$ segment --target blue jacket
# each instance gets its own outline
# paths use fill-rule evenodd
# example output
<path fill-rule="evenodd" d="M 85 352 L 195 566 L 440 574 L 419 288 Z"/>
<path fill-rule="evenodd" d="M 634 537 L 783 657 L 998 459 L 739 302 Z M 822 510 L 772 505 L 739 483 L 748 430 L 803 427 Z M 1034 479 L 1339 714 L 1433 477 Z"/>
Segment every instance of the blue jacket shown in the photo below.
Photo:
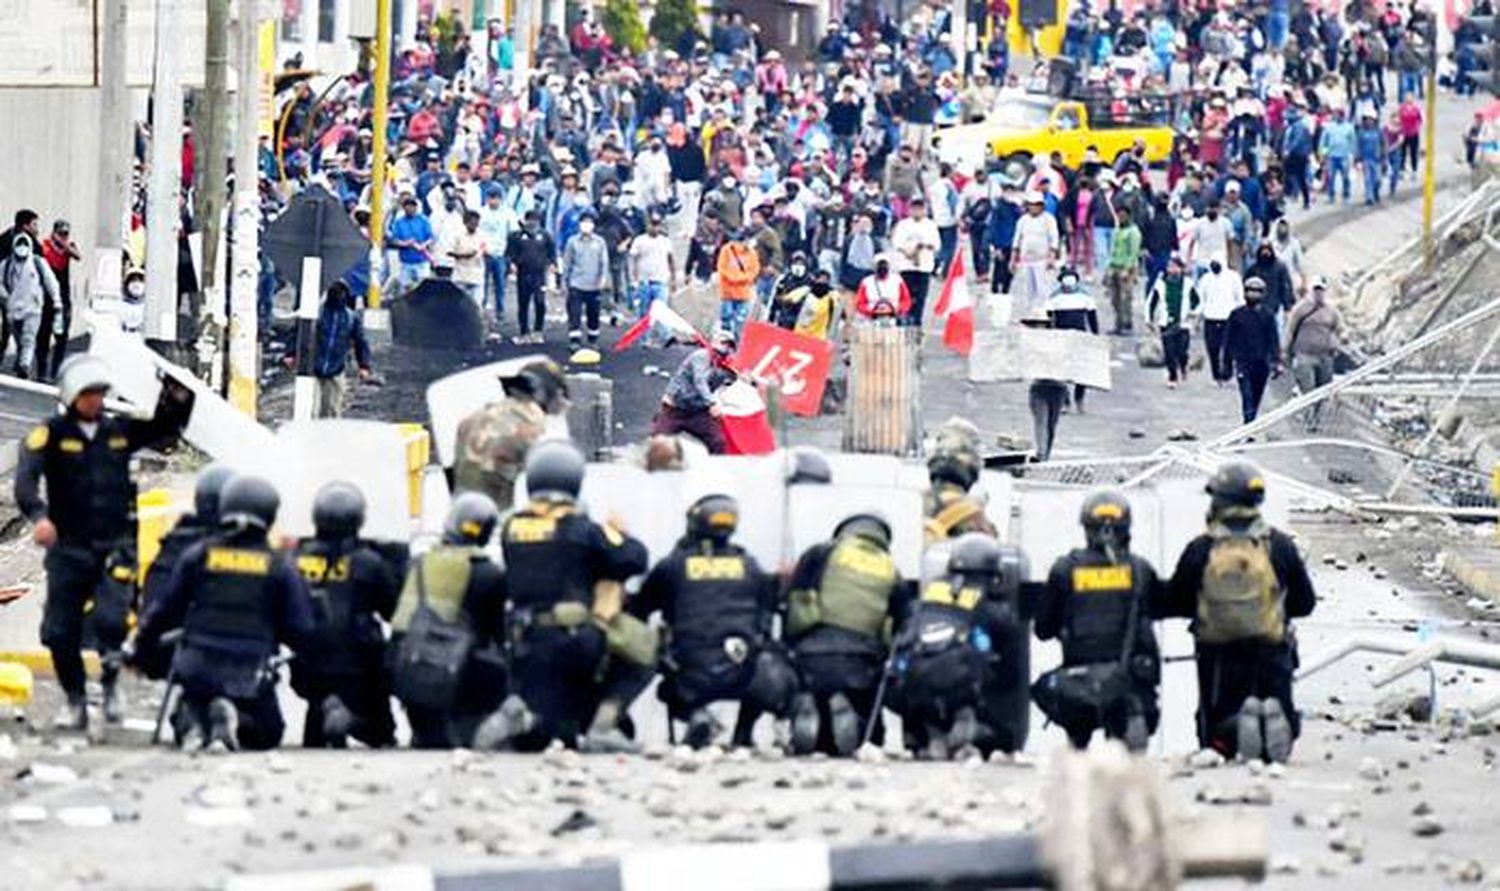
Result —
<path fill-rule="evenodd" d="M 1023 211 L 1019 206 L 1007 200 L 1002 199 L 994 202 L 988 224 L 988 241 L 992 249 L 1009 249 L 1013 244 L 1017 222 Z"/>
<path fill-rule="evenodd" d="M 352 346 L 358 367 L 367 369 L 370 364 L 370 348 L 363 329 L 361 315 L 355 310 L 326 299 L 321 307 L 316 324 L 314 370 L 315 376 L 321 378 L 334 378 L 344 374 L 348 356 Z"/>
<path fill-rule="evenodd" d="M 1356 148 L 1356 138 L 1355 129 L 1352 124 L 1347 121 L 1329 121 L 1324 127 L 1320 141 L 1320 151 L 1329 157 L 1349 159 L 1354 156 Z"/>
<path fill-rule="evenodd" d="M 1380 126 L 1360 127 L 1356 132 L 1356 140 L 1359 159 L 1365 163 L 1378 164 L 1383 160 L 1385 154 L 1384 137 Z"/>
<path fill-rule="evenodd" d="M 400 241 L 431 242 L 434 237 L 433 229 L 427 217 L 420 214 L 408 216 L 404 212 L 395 218 L 390 227 L 390 239 Z M 429 257 L 421 251 L 403 246 L 399 251 L 399 257 L 402 263 L 413 264 L 427 262 Z"/>

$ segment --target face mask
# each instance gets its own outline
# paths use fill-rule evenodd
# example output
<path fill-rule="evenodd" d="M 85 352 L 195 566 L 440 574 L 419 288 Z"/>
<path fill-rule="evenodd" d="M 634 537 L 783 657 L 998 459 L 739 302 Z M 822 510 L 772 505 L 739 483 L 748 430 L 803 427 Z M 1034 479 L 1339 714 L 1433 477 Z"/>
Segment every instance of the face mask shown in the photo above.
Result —
<path fill-rule="evenodd" d="M 791 272 L 795 275 L 800 276 L 805 274 L 806 268 L 804 264 L 799 263 L 791 264 Z"/>
<path fill-rule="evenodd" d="M 27 260 L 31 255 L 31 246 L 27 243 L 18 243 L 13 248 L 13 255 L 19 260 Z"/>
<path fill-rule="evenodd" d="M 1068 290 L 1072 290 L 1076 288 L 1078 284 L 1078 278 L 1071 276 L 1060 278 L 1060 284 L 1063 289 Z"/>
<path fill-rule="evenodd" d="M 611 194 L 607 194 L 602 197 L 603 204 L 611 205 L 617 202 L 617 196 Z"/>
<path fill-rule="evenodd" d="M 446 199 L 444 203 L 445 209 L 449 211 L 454 211 L 457 207 L 458 203 L 456 199 Z"/>
<path fill-rule="evenodd" d="M 1222 264 L 1217 261 L 1213 261 L 1210 265 L 1210 270 L 1215 274 L 1219 274 L 1222 270 Z"/>
<path fill-rule="evenodd" d="M 587 234 L 594 232 L 594 223 L 591 221 L 585 221 L 580 224 L 580 233 Z"/>
<path fill-rule="evenodd" d="M 126 287 L 126 292 L 128 296 L 139 299 L 144 296 L 145 286 L 143 282 L 137 281 L 132 281 Z"/>
<path fill-rule="evenodd" d="M 730 191 L 734 190 L 738 183 L 732 178 L 726 178 L 722 184 L 722 188 L 726 191 Z"/>
<path fill-rule="evenodd" d="M 889 273 L 889 267 L 883 264 L 876 267 L 876 276 L 883 279 L 887 277 Z"/>

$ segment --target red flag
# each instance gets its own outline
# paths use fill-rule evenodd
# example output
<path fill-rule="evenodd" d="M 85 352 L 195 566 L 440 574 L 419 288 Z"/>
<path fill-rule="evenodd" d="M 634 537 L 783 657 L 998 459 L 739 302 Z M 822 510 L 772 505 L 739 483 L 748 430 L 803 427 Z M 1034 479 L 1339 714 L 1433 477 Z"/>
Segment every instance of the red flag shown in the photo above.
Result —
<path fill-rule="evenodd" d="M 968 289 L 962 251 L 956 251 L 950 266 L 935 311 L 935 316 L 945 318 L 943 337 L 944 345 L 965 357 L 972 352 L 974 332 L 974 304 L 972 295 Z"/>
<path fill-rule="evenodd" d="M 661 325 L 670 331 L 675 337 L 696 342 L 704 346 L 708 345 L 706 339 L 683 317 L 667 305 L 666 301 L 658 299 L 653 301 L 647 315 L 640 318 L 623 332 L 612 348 L 614 352 L 621 352 L 628 348 L 648 332 L 655 325 Z"/>

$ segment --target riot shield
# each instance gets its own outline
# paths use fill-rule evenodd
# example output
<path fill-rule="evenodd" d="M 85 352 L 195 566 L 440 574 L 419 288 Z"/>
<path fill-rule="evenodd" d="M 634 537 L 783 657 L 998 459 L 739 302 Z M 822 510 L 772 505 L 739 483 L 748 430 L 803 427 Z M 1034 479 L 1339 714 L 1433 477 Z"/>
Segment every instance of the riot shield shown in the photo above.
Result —
<path fill-rule="evenodd" d="M 428 386 L 426 396 L 433 437 L 433 444 L 439 464 L 450 469 L 456 460 L 455 442 L 459 425 L 468 415 L 491 402 L 505 398 L 500 378 L 513 375 L 532 362 L 548 360 L 545 354 L 534 354 L 475 367 L 441 378 Z M 549 416 L 547 438 L 568 438 L 567 420 L 562 416 Z"/>
<path fill-rule="evenodd" d="M 241 465 L 249 472 L 263 475 L 275 485 L 282 499 L 277 528 L 284 534 L 300 537 L 313 535 L 312 506 L 317 491 L 328 482 L 343 481 L 357 485 L 366 499 L 367 508 L 362 537 L 377 541 L 407 543 L 413 532 L 406 465 L 406 441 L 397 426 L 377 421 L 348 420 L 316 420 L 291 423 L 281 428 L 276 437 L 277 451 L 273 459 L 254 461 Z"/>

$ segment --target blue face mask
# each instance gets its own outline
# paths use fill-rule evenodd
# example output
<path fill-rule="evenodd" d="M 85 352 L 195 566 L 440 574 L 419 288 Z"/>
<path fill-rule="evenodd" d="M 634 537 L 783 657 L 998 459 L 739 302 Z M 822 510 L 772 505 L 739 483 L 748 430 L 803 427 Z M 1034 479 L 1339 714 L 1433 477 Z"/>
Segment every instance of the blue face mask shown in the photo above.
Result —
<path fill-rule="evenodd" d="M 761 188 L 764 190 L 769 190 L 774 183 L 774 172 L 768 169 L 762 172 L 761 177 Z"/>

